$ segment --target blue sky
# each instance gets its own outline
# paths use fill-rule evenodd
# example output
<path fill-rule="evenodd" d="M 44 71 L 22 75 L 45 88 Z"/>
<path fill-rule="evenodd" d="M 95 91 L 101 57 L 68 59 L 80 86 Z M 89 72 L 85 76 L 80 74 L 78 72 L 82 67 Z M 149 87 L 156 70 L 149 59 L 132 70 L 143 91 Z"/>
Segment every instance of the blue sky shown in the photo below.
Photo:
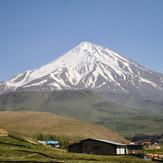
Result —
<path fill-rule="evenodd" d="M 163 0 L 0 0 L 0 81 L 6 80 L 16 74 L 26 70 L 36 68 L 53 60 L 66 52 L 78 44 L 83 41 L 88 41 L 99 44 L 112 49 L 122 55 L 132 59 L 139 63 L 144 65 L 156 71 L 163 73 Z"/>

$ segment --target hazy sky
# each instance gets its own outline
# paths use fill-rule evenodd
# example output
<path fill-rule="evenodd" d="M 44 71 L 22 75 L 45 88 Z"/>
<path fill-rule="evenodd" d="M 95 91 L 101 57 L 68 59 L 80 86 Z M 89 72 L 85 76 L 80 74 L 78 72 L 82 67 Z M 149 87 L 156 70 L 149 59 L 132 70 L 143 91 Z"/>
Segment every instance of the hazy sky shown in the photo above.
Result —
<path fill-rule="evenodd" d="M 16 74 L 26 70 L 36 68 L 53 60 L 57 57 L 63 54 L 78 44 L 83 41 L 88 41 L 102 45 L 134 60 L 137 62 L 155 70 L 163 73 L 163 0 L 0 0 L 0 81 L 6 80 Z"/>

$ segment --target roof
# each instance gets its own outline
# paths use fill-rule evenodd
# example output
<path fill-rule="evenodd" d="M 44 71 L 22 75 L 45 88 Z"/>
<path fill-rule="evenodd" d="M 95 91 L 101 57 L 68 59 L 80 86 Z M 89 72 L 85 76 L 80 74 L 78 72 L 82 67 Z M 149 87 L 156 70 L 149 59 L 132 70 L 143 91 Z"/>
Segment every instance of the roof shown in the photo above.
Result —
<path fill-rule="evenodd" d="M 79 141 L 81 142 L 71 144 L 68 146 L 72 146 L 78 144 L 79 144 L 84 141 L 89 140 L 93 140 L 102 142 L 115 145 L 118 146 L 126 146 L 126 144 L 124 144 L 117 142 L 105 140 L 101 139 L 88 138 L 86 139 Z"/>
<path fill-rule="evenodd" d="M 47 144 L 58 144 L 60 142 L 56 141 L 51 140 L 47 141 Z"/>
<path fill-rule="evenodd" d="M 110 141 L 101 139 L 97 139 L 87 138 L 90 139 L 103 142 L 106 143 L 120 146 L 121 145 L 125 145 L 127 144 L 123 144 L 118 142 Z"/>

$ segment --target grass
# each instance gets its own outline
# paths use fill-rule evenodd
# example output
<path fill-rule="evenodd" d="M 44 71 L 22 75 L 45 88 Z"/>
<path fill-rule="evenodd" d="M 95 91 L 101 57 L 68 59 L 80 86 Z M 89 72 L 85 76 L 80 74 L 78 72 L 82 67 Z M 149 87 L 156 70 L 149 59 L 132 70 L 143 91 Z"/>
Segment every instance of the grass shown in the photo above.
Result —
<path fill-rule="evenodd" d="M 145 149 L 145 153 L 148 154 L 158 154 L 163 155 L 163 145 L 159 146 L 162 148 L 158 149 Z"/>
<path fill-rule="evenodd" d="M 15 161 L 34 162 L 56 162 L 63 163 L 61 162 L 72 163 L 83 163 L 87 162 L 94 163 L 98 162 L 99 163 L 148 163 L 146 162 L 151 163 L 150 161 L 145 161 L 141 159 L 132 157 L 130 156 L 101 156 L 93 155 L 81 154 L 69 153 L 65 150 L 61 149 L 57 149 L 50 147 L 42 145 L 37 144 L 33 144 L 29 142 L 24 138 L 17 136 L 13 136 L 11 135 L 7 137 L 0 137 L 0 161 L 3 162 L 7 162 L 11 161 L 11 162 Z"/>
<path fill-rule="evenodd" d="M 145 153 L 152 154 L 159 154 L 163 155 L 163 149 L 148 150 L 149 149 L 145 150 Z"/>

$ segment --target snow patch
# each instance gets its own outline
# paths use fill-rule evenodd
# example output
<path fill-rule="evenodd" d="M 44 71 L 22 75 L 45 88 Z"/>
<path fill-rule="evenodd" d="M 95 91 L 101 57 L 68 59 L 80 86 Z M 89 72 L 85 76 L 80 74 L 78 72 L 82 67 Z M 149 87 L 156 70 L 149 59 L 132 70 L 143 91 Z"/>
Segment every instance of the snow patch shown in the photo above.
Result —
<path fill-rule="evenodd" d="M 139 81 L 145 83 L 149 84 L 155 88 L 160 89 L 161 89 L 159 86 L 154 83 L 153 82 L 141 77 L 139 77 Z"/>
<path fill-rule="evenodd" d="M 106 84 L 106 82 L 103 82 L 103 83 L 97 86 L 96 88 L 99 88 Z"/>
<path fill-rule="evenodd" d="M 40 86 L 47 82 L 49 80 L 46 79 L 41 81 L 40 82 L 28 85 L 22 87 L 25 88 L 34 86 L 38 86 L 39 85 Z"/>

